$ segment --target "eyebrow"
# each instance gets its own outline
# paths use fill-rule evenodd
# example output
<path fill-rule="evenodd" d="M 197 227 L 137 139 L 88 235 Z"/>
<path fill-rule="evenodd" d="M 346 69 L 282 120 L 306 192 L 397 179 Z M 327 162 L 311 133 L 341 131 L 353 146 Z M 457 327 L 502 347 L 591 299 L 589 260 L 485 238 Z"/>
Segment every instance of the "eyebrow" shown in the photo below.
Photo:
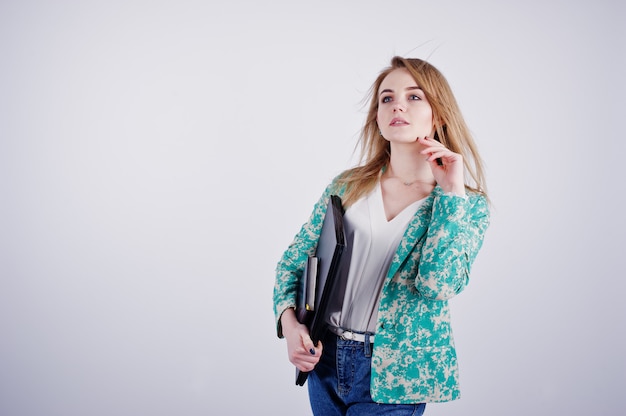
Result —
<path fill-rule="evenodd" d="M 406 91 L 417 90 L 423 90 L 418 86 L 414 86 L 406 88 Z M 384 93 L 391 93 L 395 92 L 391 89 L 384 89 L 386 90 L 382 90 L 379 94 L 379 96 L 383 94 Z"/>

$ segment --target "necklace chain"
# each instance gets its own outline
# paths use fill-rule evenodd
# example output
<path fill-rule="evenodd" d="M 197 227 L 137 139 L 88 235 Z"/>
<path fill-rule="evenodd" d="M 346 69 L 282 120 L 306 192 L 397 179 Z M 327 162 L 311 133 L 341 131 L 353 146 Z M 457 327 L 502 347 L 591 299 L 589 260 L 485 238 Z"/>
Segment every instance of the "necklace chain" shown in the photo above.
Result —
<path fill-rule="evenodd" d="M 419 183 L 428 184 L 428 183 L 419 179 L 415 179 L 411 181 L 409 181 L 405 180 L 400 177 L 395 175 L 391 172 L 388 172 L 388 177 L 391 178 L 396 179 L 401 182 L 404 186 L 409 187 L 417 183 Z"/>

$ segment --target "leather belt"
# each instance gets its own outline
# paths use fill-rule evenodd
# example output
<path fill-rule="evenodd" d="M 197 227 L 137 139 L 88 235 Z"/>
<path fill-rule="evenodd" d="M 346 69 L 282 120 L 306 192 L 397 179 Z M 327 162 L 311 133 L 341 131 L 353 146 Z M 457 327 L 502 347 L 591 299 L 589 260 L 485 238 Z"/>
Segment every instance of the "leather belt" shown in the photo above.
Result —
<path fill-rule="evenodd" d="M 364 343 L 368 338 L 370 343 L 374 343 L 375 334 L 370 332 L 359 332 L 355 331 L 345 330 L 341 328 L 334 327 L 330 327 L 330 330 L 341 338 L 345 340 L 351 340 Z"/>

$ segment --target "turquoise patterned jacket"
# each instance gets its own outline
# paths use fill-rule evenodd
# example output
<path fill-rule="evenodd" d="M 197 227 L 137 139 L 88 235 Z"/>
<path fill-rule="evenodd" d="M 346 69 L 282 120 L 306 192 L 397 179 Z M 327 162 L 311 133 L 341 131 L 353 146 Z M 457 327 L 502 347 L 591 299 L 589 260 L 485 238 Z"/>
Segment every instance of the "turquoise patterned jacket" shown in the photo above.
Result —
<path fill-rule="evenodd" d="M 468 283 L 470 268 L 482 244 L 484 235 L 489 223 L 489 208 L 485 197 L 471 192 L 465 198 L 447 195 L 437 186 L 418 210 L 410 222 L 395 254 L 382 289 L 375 340 L 372 356 L 371 393 L 373 400 L 380 403 L 413 403 L 450 401 L 459 398 L 458 365 L 450 322 L 448 300 L 463 290 Z M 317 203 L 309 220 L 303 226 L 278 263 L 274 292 L 274 310 L 279 338 L 283 336 L 279 317 L 288 308 L 295 307 L 298 280 L 302 274 L 307 257 L 314 254 L 330 194 L 342 195 L 343 191 L 332 181 Z"/>

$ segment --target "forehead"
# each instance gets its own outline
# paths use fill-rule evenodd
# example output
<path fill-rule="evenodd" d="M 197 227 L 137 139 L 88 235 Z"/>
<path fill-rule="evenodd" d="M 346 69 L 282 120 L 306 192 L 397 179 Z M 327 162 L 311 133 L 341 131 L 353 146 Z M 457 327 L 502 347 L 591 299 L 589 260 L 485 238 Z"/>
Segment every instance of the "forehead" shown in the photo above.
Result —
<path fill-rule="evenodd" d="M 398 90 L 418 86 L 417 83 L 407 69 L 403 68 L 399 68 L 392 71 L 383 79 L 379 88 L 379 93 L 385 89 Z"/>

